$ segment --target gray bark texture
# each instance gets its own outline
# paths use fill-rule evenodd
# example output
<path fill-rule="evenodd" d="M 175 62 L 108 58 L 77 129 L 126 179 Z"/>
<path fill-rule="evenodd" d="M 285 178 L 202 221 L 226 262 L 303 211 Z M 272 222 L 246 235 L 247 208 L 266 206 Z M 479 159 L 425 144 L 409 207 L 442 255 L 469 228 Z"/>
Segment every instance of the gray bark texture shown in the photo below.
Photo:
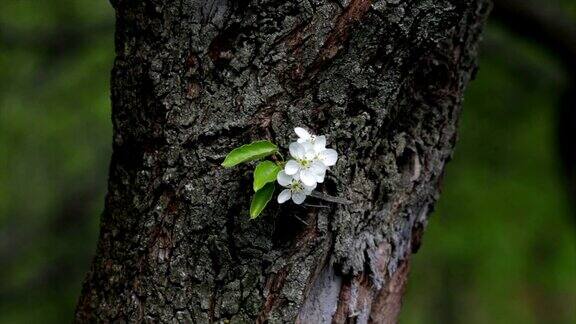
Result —
<path fill-rule="evenodd" d="M 116 59 L 112 74 L 113 155 L 110 168 L 109 186 L 96 256 L 85 282 L 76 313 L 76 322 L 261 323 L 396 323 L 408 272 L 410 254 L 418 249 L 427 218 L 437 198 L 444 166 L 452 153 L 464 88 L 475 72 L 477 43 L 490 5 L 484 0 L 393 0 L 381 1 L 359 0 L 217 0 L 141 1 L 113 0 L 116 11 Z M 259 219 L 250 221 L 248 213 L 252 191 L 250 165 L 225 170 L 219 165 L 229 150 L 256 139 L 269 139 L 283 147 L 295 139 L 294 126 L 304 126 L 327 137 L 341 157 L 319 190 L 354 202 L 350 205 L 328 204 L 329 208 L 306 207 L 272 202 Z"/>

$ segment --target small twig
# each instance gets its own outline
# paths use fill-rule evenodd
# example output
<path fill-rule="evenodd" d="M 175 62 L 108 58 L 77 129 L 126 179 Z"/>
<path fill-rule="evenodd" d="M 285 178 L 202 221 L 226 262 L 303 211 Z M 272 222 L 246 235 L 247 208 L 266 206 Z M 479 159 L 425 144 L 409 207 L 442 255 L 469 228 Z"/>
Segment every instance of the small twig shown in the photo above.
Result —
<path fill-rule="evenodd" d="M 325 208 L 330 208 L 330 206 L 323 205 L 313 204 L 305 204 L 302 206 L 309 207 Z"/>
<path fill-rule="evenodd" d="M 342 198 L 336 197 L 322 193 L 323 192 L 314 191 L 309 195 L 311 196 L 325 201 L 342 204 L 352 204 L 352 201 Z"/>
<path fill-rule="evenodd" d="M 307 222 L 303 220 L 299 217 L 295 215 L 291 215 L 307 226 L 309 225 Z"/>

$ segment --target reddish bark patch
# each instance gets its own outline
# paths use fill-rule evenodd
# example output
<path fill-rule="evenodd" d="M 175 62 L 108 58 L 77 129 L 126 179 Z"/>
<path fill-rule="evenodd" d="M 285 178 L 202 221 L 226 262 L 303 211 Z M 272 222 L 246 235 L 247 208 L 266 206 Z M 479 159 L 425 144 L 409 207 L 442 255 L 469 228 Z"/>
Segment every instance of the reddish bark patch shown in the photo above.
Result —
<path fill-rule="evenodd" d="M 237 24 L 233 24 L 233 25 L 224 30 L 217 36 L 213 39 L 209 47 L 208 51 L 208 55 L 213 62 L 217 67 L 227 64 L 233 57 L 233 50 L 235 47 L 236 40 L 243 31 L 241 27 Z"/>
<path fill-rule="evenodd" d="M 199 97 L 202 89 L 198 83 L 193 82 L 188 86 L 187 97 L 190 99 L 195 99 Z"/>
<path fill-rule="evenodd" d="M 349 307 L 351 296 L 352 291 L 351 286 L 352 283 L 349 277 L 347 280 L 343 281 L 342 286 L 340 292 L 338 304 L 336 311 L 333 316 L 332 323 L 345 323 L 348 317 L 349 313 Z"/>
<path fill-rule="evenodd" d="M 284 285 L 288 272 L 288 268 L 283 268 L 269 278 L 266 284 L 266 291 L 268 291 L 268 295 L 264 303 L 264 306 L 259 316 L 256 321 L 256 323 L 266 323 L 268 318 L 269 314 L 275 306 L 277 306 L 281 290 Z"/>
<path fill-rule="evenodd" d="M 409 271 L 409 256 L 399 264 L 397 270 L 391 275 L 387 274 L 387 269 L 389 262 L 389 250 L 386 244 L 381 244 L 374 255 L 372 262 L 373 271 L 381 272 L 379 274 L 386 274 L 383 286 L 379 287 L 374 281 L 372 276 L 377 274 L 375 273 L 370 275 L 366 273 L 362 273 L 350 278 L 344 280 L 341 287 L 337 308 L 331 322 L 337 324 L 362 322 L 391 324 L 397 322 L 401 307 L 402 298 L 407 280 Z"/>
<path fill-rule="evenodd" d="M 400 263 L 400 264 L 396 271 L 388 281 L 385 287 L 381 289 L 374 299 L 372 305 L 369 323 L 392 324 L 397 323 L 401 308 L 402 302 L 402 298 L 405 289 L 409 271 L 409 261 L 408 259 Z"/>
<path fill-rule="evenodd" d="M 349 4 L 338 17 L 336 21 L 335 26 L 327 38 L 316 59 L 312 64 L 308 74 L 314 75 L 321 70 L 324 65 L 336 56 L 338 52 L 342 49 L 344 44 L 348 38 L 349 31 L 352 26 L 363 18 L 371 6 L 373 0 L 352 0 Z"/>

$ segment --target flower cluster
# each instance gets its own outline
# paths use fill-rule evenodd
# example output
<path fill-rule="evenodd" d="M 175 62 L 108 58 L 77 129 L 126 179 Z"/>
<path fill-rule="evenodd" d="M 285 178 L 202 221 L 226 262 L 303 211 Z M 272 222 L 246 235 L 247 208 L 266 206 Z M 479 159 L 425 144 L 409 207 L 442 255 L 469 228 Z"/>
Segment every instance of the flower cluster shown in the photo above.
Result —
<path fill-rule="evenodd" d="M 278 203 L 283 203 L 292 198 L 293 202 L 300 205 L 306 198 L 316 187 L 318 183 L 323 183 L 327 169 L 335 164 L 338 158 L 337 152 L 333 149 L 326 149 L 326 137 L 322 135 L 318 136 L 314 135 L 300 127 L 294 129 L 299 138 L 296 142 L 290 143 L 289 148 L 290 154 L 292 158 L 286 164 L 283 170 L 278 173 L 277 178 L 278 183 L 286 188 L 278 196 Z"/>

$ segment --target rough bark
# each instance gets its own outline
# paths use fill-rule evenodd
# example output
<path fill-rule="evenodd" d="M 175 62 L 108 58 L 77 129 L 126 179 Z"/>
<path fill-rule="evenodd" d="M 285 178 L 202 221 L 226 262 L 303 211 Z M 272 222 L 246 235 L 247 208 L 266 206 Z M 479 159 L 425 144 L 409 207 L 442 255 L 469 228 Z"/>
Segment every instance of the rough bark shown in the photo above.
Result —
<path fill-rule="evenodd" d="M 112 1 L 117 13 L 116 58 L 112 79 L 113 150 L 108 191 L 97 252 L 76 311 L 77 322 L 105 321 L 206 323 L 216 322 L 383 323 L 395 323 L 408 272 L 410 254 L 417 249 L 438 191 L 444 165 L 451 155 L 464 88 L 474 73 L 477 41 L 489 6 L 484 0 L 410 1 L 330 0 L 287 1 L 283 0 L 238 1 L 216 0 L 150 1 Z M 340 160 L 321 188 L 327 193 L 354 201 L 350 204 L 319 208 L 272 204 L 260 219 L 251 222 L 248 216 L 251 182 L 249 167 L 222 169 L 219 164 L 230 149 L 252 140 L 267 138 L 284 147 L 293 139 L 292 128 L 301 124 L 328 136 L 330 144 L 340 152 Z"/>

